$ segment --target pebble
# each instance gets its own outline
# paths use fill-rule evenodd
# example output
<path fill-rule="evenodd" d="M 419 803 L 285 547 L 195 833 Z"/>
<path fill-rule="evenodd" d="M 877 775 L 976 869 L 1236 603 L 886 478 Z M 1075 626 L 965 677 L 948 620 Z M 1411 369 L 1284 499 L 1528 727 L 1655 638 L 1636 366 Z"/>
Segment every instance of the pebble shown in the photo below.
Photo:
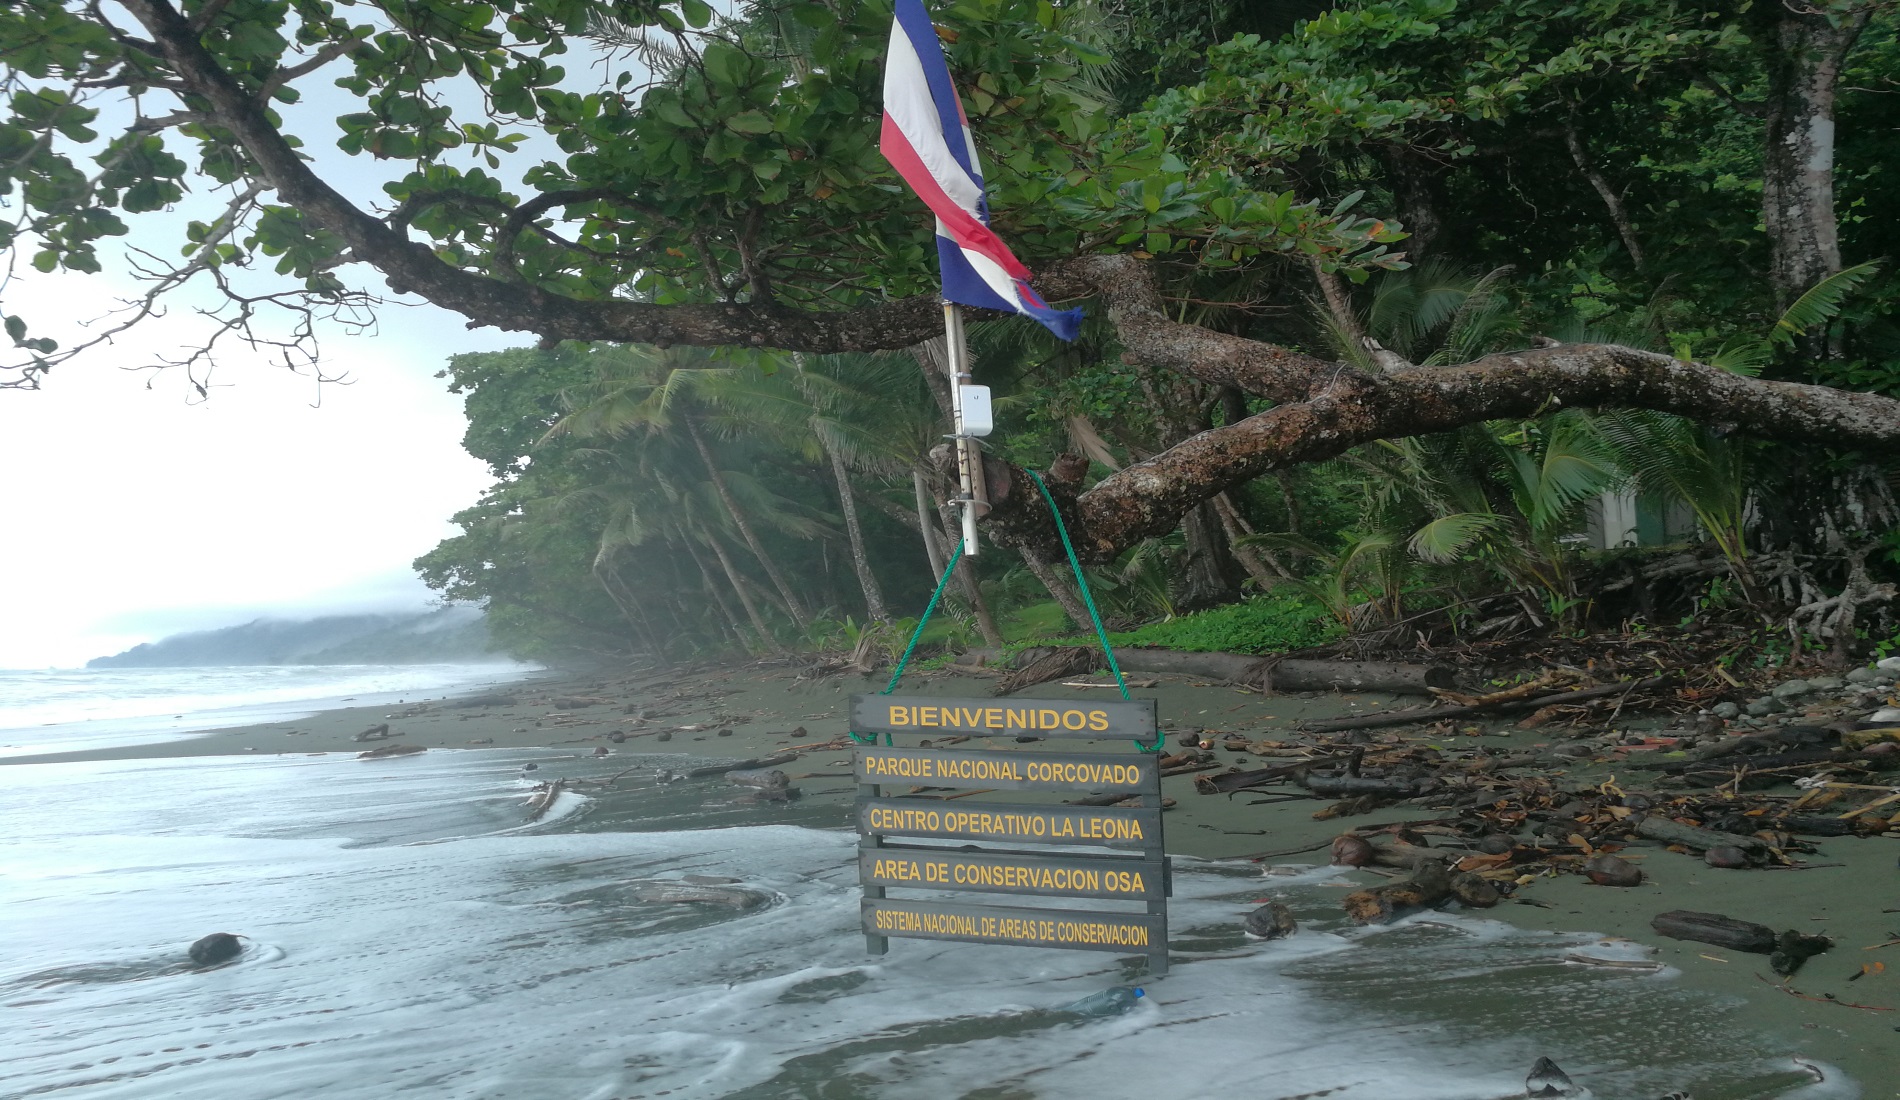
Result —
<path fill-rule="evenodd" d="M 1885 658 L 1876 662 L 1874 667 L 1877 669 L 1900 673 L 1900 656 L 1894 656 Z"/>
<path fill-rule="evenodd" d="M 1710 708 L 1710 713 L 1715 716 L 1727 720 L 1732 720 L 1742 715 L 1742 709 L 1738 704 L 1731 702 L 1721 702 Z"/>
<path fill-rule="evenodd" d="M 1881 671 L 1871 668 L 1864 667 L 1851 670 L 1845 676 L 1846 682 L 1857 684 L 1876 683 L 1885 679 Z"/>
<path fill-rule="evenodd" d="M 1578 1095 L 1578 1091 L 1570 1078 L 1548 1057 L 1540 1057 L 1532 1067 L 1525 1084 L 1525 1097 L 1530 1098 L 1543 1098 L 1566 1097 Z"/>
<path fill-rule="evenodd" d="M 189 946 L 188 955 L 193 963 L 200 966 L 210 966 L 227 961 L 238 956 L 243 949 L 238 937 L 230 933 L 220 932 L 204 936 Z"/>
<path fill-rule="evenodd" d="M 1244 919 L 1243 928 L 1248 935 L 1268 940 L 1281 938 L 1293 934 L 1298 928 L 1290 909 L 1278 902 L 1270 902 L 1249 913 Z"/>
<path fill-rule="evenodd" d="M 1761 718 L 1786 711 L 1787 707 L 1779 699 L 1769 696 L 1751 702 L 1746 709 L 1747 716 Z"/>
<path fill-rule="evenodd" d="M 1705 863 L 1712 867 L 1731 869 L 1745 868 L 1749 866 L 1748 855 L 1741 848 L 1725 845 L 1708 849 L 1704 856 Z"/>
<path fill-rule="evenodd" d="M 671 741 L 674 738 L 672 732 L 668 731 L 657 733 L 655 740 L 663 742 Z"/>
<path fill-rule="evenodd" d="M 1844 687 L 1845 682 L 1841 678 L 1829 676 L 1807 678 L 1809 684 L 1815 691 L 1836 691 Z"/>
<path fill-rule="evenodd" d="M 1355 867 L 1365 866 L 1371 861 L 1373 854 L 1373 846 L 1363 838 L 1348 834 L 1336 838 L 1331 847 L 1333 864 L 1338 866 Z"/>
<path fill-rule="evenodd" d="M 1618 856 L 1607 854 L 1598 854 L 1582 865 L 1586 876 L 1594 883 L 1605 886 L 1624 887 L 1634 887 L 1642 884 L 1643 876 L 1641 870 Z"/>
<path fill-rule="evenodd" d="M 1900 707 L 1884 707 L 1872 713 L 1868 720 L 1876 723 L 1895 722 L 1900 722 Z"/>
<path fill-rule="evenodd" d="M 1778 685 L 1770 692 L 1773 698 L 1784 700 L 1793 698 L 1810 693 L 1815 690 L 1815 686 L 1805 679 L 1793 679 Z"/>

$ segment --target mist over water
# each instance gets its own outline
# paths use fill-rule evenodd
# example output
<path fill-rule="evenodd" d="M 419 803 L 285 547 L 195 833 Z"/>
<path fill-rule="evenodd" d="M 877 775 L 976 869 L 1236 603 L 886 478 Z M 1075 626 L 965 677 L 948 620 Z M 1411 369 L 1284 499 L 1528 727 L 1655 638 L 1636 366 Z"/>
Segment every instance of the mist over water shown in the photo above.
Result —
<path fill-rule="evenodd" d="M 0 670 L 0 757 L 101 748 L 176 739 L 207 729 L 282 720 L 342 705 L 379 705 L 476 690 L 487 685 L 517 681 L 537 671 L 535 666 L 500 661 L 482 664 L 319 665 L 98 669 Z"/>
<path fill-rule="evenodd" d="M 1254 866 L 1180 862 L 1172 914 L 1176 968 L 1124 1017 L 1081 1019 L 1060 1007 L 1134 976 L 1115 955 L 898 940 L 883 959 L 863 954 L 852 835 L 837 801 L 748 806 L 722 783 L 663 781 L 691 760 L 651 755 L 582 761 L 557 752 L 481 750 L 363 763 L 343 755 L 35 765 L 0 769 L 1 888 L 0 1027 L 8 1037 L 0 1097 L 384 1098 L 401 1091 L 440 1098 L 884 1098 L 1329 1097 L 1345 1100 L 1487 1100 L 1520 1095 L 1530 1062 L 1548 1054 L 1603 1100 L 1689 1089 L 1698 1100 L 1858 1096 L 1773 1054 L 1787 1044 L 1737 1029 L 1720 1001 L 1679 990 L 1664 970 L 1578 966 L 1569 955 L 1643 963 L 1642 945 L 1515 930 L 1497 922 L 1441 913 L 1378 931 L 1351 929 L 1338 913 L 1339 881 L 1324 867 L 1265 879 Z M 643 902 L 637 883 L 727 876 L 758 901 L 747 908 Z M 616 785 L 566 797 L 551 820 L 525 825 L 525 760 L 539 761 L 537 776 L 621 777 Z M 1246 942 L 1237 919 L 1270 892 L 1293 906 L 1305 927 L 1289 941 Z M 214 930 L 250 937 L 238 962 L 205 972 L 182 967 L 185 945 Z"/>

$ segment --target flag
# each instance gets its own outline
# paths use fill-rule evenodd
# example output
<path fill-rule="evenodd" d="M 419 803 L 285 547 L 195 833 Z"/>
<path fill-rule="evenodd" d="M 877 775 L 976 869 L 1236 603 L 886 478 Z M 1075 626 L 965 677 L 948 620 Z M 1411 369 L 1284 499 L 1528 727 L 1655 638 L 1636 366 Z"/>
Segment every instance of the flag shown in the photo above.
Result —
<path fill-rule="evenodd" d="M 1029 285 L 1030 272 L 990 228 L 983 178 L 971 134 L 939 42 L 922 0 L 897 0 L 884 85 L 885 106 L 880 148 L 886 158 L 935 215 L 944 300 L 967 305 L 1017 313 L 1033 318 L 1067 341 L 1077 338 L 1082 310 L 1052 310 Z"/>

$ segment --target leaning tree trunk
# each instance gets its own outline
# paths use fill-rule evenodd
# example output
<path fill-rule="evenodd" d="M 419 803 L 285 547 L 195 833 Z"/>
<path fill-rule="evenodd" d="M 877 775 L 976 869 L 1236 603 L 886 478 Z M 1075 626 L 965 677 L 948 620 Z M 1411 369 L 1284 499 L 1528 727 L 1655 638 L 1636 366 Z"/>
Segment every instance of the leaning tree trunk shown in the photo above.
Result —
<path fill-rule="evenodd" d="M 1019 547 L 1024 563 L 1061 607 L 1077 631 L 1089 630 L 1093 622 L 1086 607 L 1064 580 L 1038 555 L 1030 547 Z"/>
<path fill-rule="evenodd" d="M 868 619 L 873 622 L 887 621 L 889 617 L 883 595 L 870 565 L 848 474 L 842 455 L 835 449 L 824 445 L 821 438 L 820 443 L 827 453 L 837 485 L 854 567 L 866 604 Z"/>
<path fill-rule="evenodd" d="M 1242 577 L 1234 556 L 1230 553 L 1218 514 L 1210 503 L 1202 501 L 1180 517 L 1187 550 L 1186 573 L 1182 596 L 1177 602 L 1183 610 L 1197 610 L 1233 601 L 1239 594 Z"/>
<path fill-rule="evenodd" d="M 591 570 L 596 581 L 614 604 L 633 634 L 633 640 L 655 656 L 662 654 L 653 635 L 643 621 L 644 611 L 614 570 L 597 555 Z"/>
<path fill-rule="evenodd" d="M 1001 648 L 1005 643 L 982 591 L 972 563 L 968 556 L 958 558 L 955 575 L 961 593 L 977 620 L 979 630 L 987 645 Z M 947 498 L 933 491 L 941 530 L 946 548 L 953 546 L 961 539 L 960 528 Z M 945 549 L 946 555 L 952 551 Z"/>
<path fill-rule="evenodd" d="M 1268 553 L 1252 546 L 1242 545 L 1240 540 L 1251 533 L 1226 492 L 1215 496 L 1211 502 L 1224 530 L 1235 558 L 1254 581 L 1262 593 L 1270 593 L 1283 581 L 1290 578 L 1279 562 Z M 1271 562 L 1278 575 L 1268 568 L 1267 562 Z"/>
<path fill-rule="evenodd" d="M 704 587 L 715 603 L 730 634 L 743 646 L 745 642 L 744 630 L 737 615 L 733 611 L 692 538 L 682 530 L 681 536 L 700 573 Z"/>
<path fill-rule="evenodd" d="M 912 474 L 918 525 L 929 561 L 933 580 L 942 577 L 945 569 L 945 558 L 943 549 L 939 546 L 931 517 L 927 491 L 923 472 L 913 469 Z"/>
<path fill-rule="evenodd" d="M 1811 286 L 1842 268 L 1834 198 L 1836 89 L 1847 54 L 1868 22 L 1870 8 L 1843 13 L 1834 19 L 1804 7 L 1792 9 L 1777 5 L 1777 54 L 1772 65 L 1766 109 L 1762 205 L 1764 223 L 1770 246 L 1770 281 L 1780 307 L 1784 309 Z"/>
<path fill-rule="evenodd" d="M 707 541 L 731 584 L 763 644 L 775 654 L 784 654 L 784 650 L 767 626 L 742 577 L 736 569 L 716 536 L 709 535 Z"/>
<path fill-rule="evenodd" d="M 810 616 L 781 573 L 772 557 L 767 553 L 749 521 L 737 504 L 710 450 L 697 426 L 690 417 L 682 417 L 688 432 L 707 470 L 709 476 L 721 501 L 738 530 L 778 591 L 789 613 L 802 630 L 810 625 Z"/>

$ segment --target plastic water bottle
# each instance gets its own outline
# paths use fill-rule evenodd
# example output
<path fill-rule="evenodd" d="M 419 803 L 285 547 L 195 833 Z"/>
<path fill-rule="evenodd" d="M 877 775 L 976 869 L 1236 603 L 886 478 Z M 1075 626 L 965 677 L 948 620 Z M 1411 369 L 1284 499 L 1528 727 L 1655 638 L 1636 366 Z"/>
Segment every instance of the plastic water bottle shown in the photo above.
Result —
<path fill-rule="evenodd" d="M 1122 1014 L 1132 1009 L 1145 992 L 1141 987 L 1111 987 L 1065 1006 L 1060 1010 L 1079 1015 L 1093 1017 L 1108 1017 Z"/>

